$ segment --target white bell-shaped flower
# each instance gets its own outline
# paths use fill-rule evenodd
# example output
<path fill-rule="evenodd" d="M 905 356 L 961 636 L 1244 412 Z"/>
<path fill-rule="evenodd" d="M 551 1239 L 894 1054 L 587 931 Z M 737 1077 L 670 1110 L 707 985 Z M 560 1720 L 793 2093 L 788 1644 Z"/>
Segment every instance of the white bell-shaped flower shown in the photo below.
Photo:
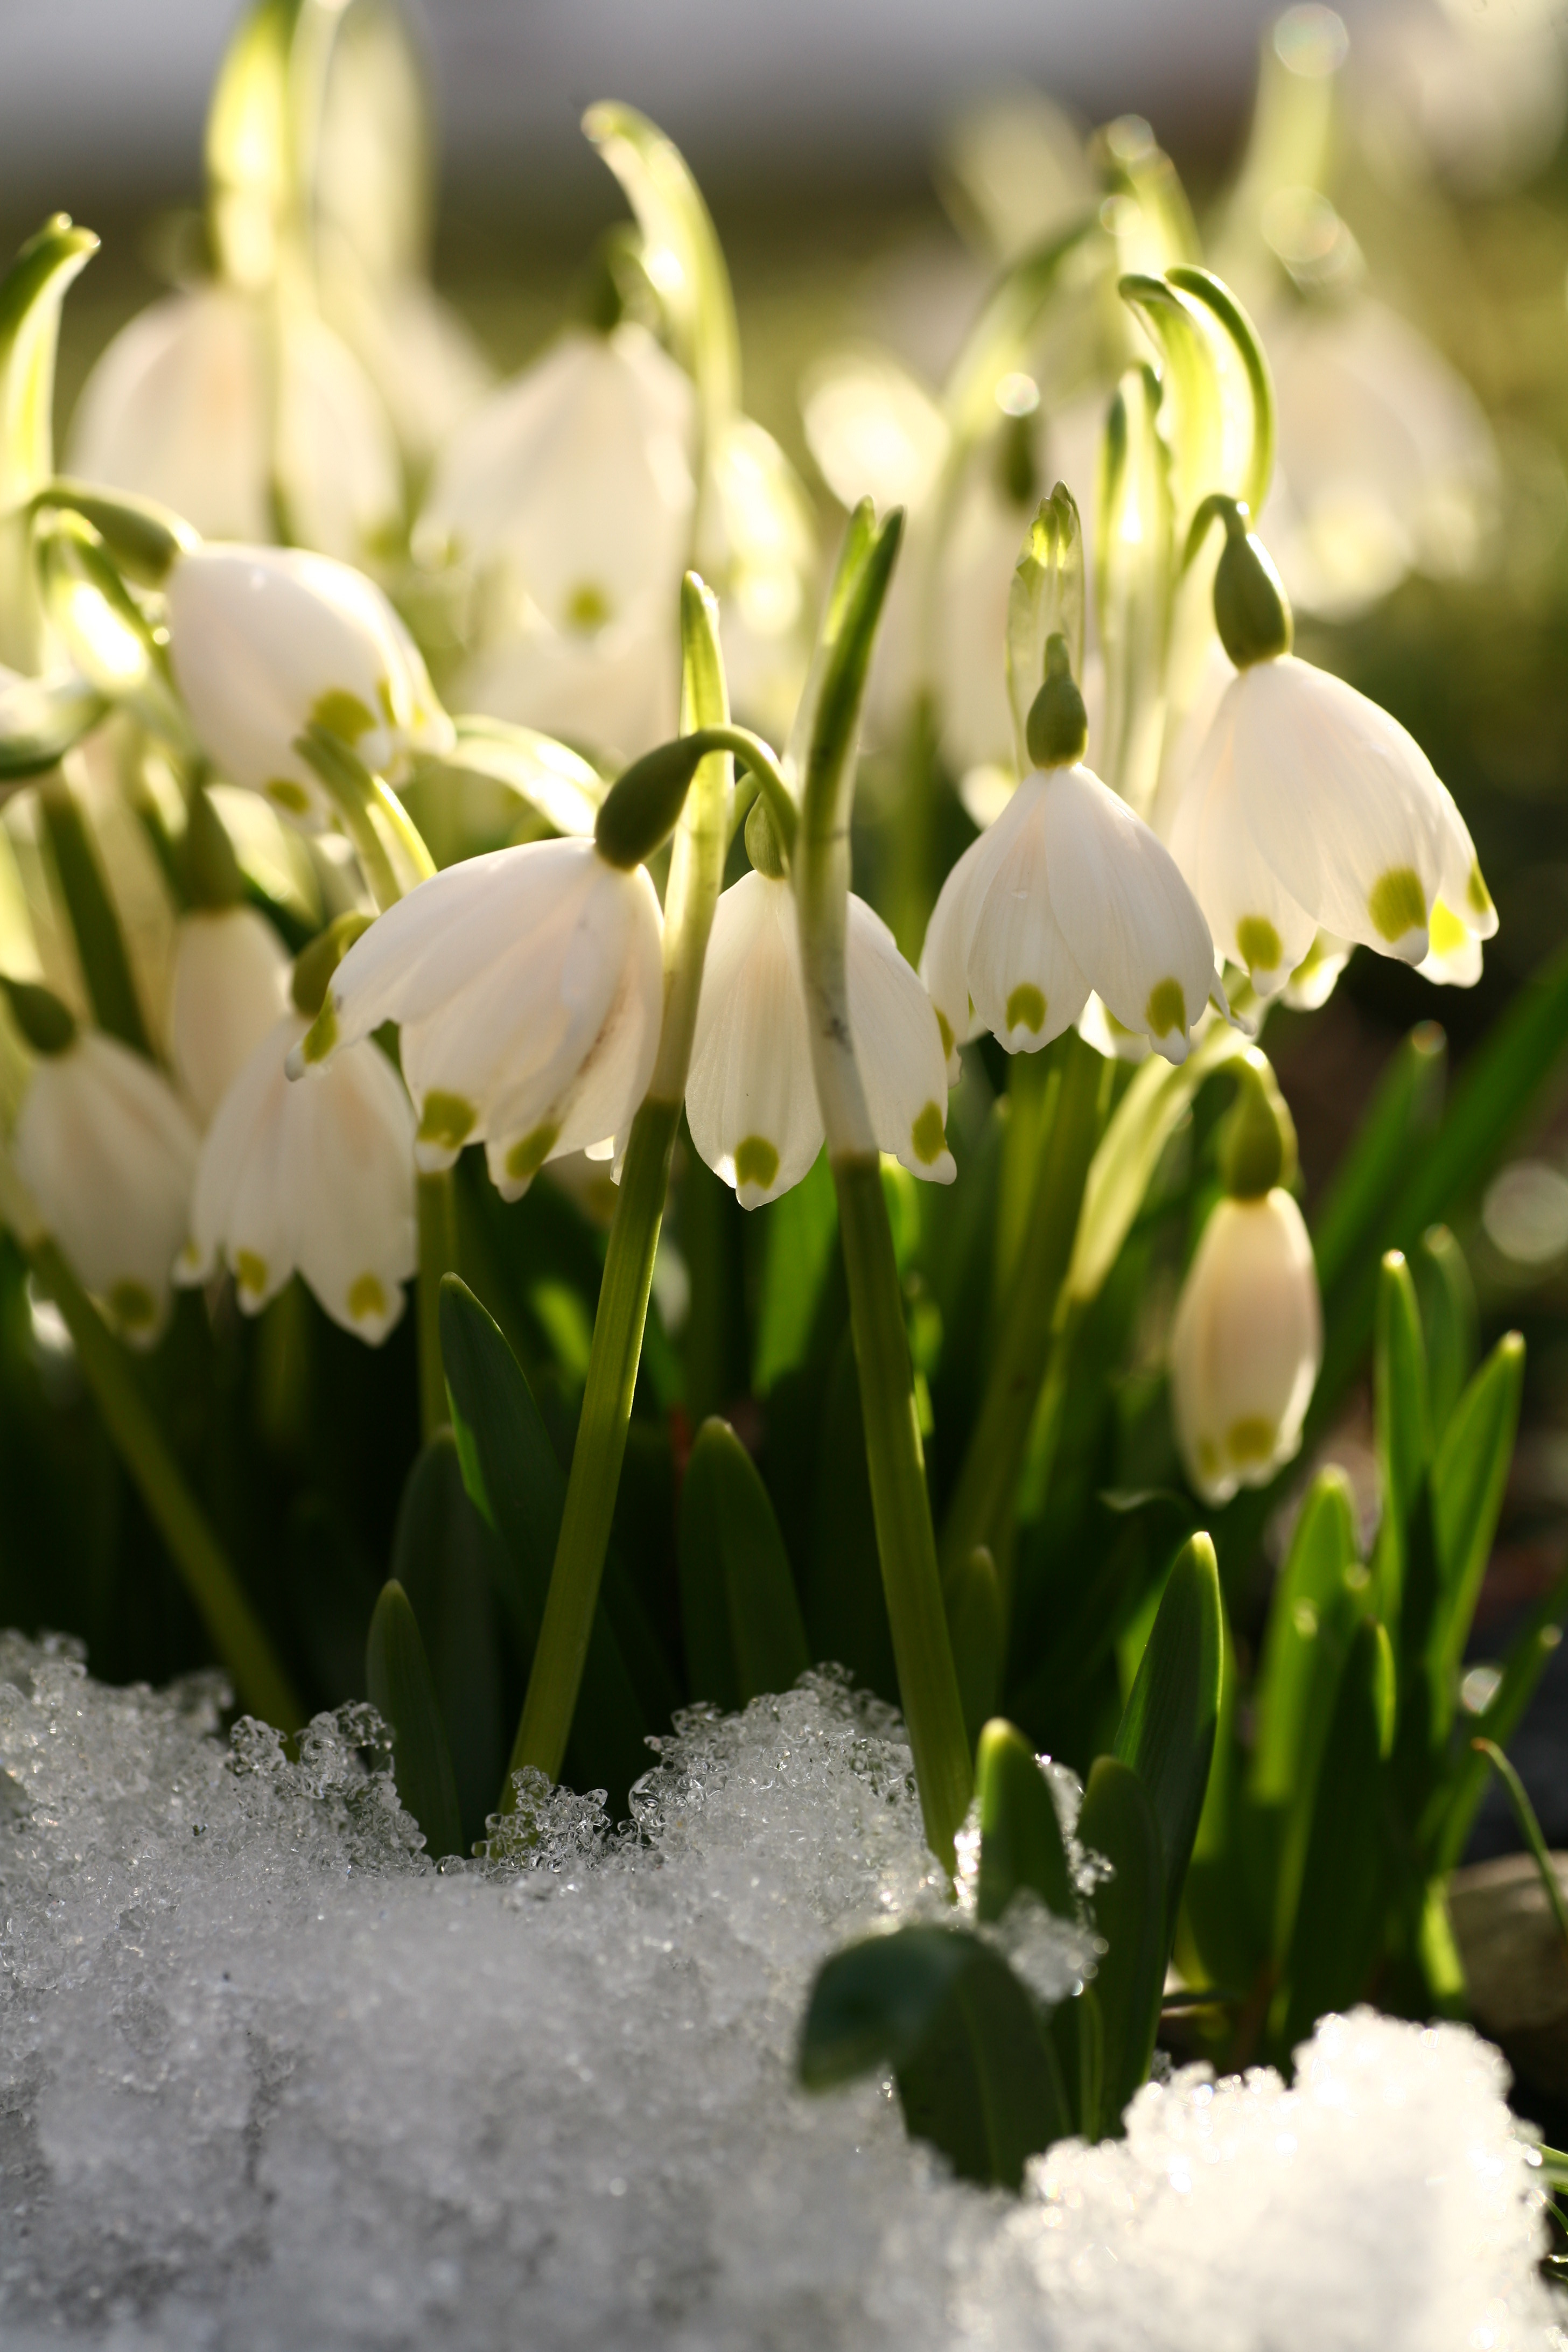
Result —
<path fill-rule="evenodd" d="M 416 1162 L 427 1172 L 451 1165 L 466 1142 L 484 1140 L 491 1179 L 507 1200 L 520 1196 L 546 1160 L 623 1137 L 652 1075 L 663 1009 L 661 911 L 647 869 L 613 866 L 589 840 L 564 838 L 500 850 L 446 868 L 390 908 L 357 940 L 332 976 L 321 1017 L 291 1066 L 308 1072 L 388 1020 L 400 1024 L 402 1069 L 417 1114 Z"/>
<path fill-rule="evenodd" d="M 295 550 L 223 544 L 200 546 L 177 560 L 166 589 L 171 659 L 195 734 L 226 782 L 258 791 L 297 822 L 324 824 L 332 807 L 313 771 L 294 747 L 307 727 L 316 722 L 350 745 L 370 770 L 395 782 L 415 749 L 442 750 L 453 736 L 412 638 L 383 593 L 361 573 L 327 557 Z"/>
<path fill-rule="evenodd" d="M 290 533 L 299 543 L 346 560 L 359 559 L 398 519 L 403 500 L 399 462 L 389 418 L 371 383 L 345 344 L 317 318 L 296 310 L 280 317 L 268 301 L 220 285 L 170 295 L 139 314 L 110 342 L 87 382 L 74 417 L 68 448 L 69 470 L 79 478 L 151 497 L 173 507 L 209 539 L 262 542 L 274 536 L 280 492 Z"/>
<path fill-rule="evenodd" d="M 689 380 L 641 327 L 624 321 L 609 333 L 569 332 L 519 377 L 479 404 L 448 441 L 438 462 L 418 529 L 421 552 L 453 557 L 481 581 L 481 644 L 467 691 L 479 708 L 636 753 L 673 725 L 673 713 L 654 692 L 655 665 L 639 660 L 650 626 L 657 626 L 664 654 L 661 680 L 679 675 L 674 654 L 679 583 L 687 551 L 696 490 L 691 460 L 695 403 Z M 628 711 L 616 678 L 630 664 L 643 688 Z M 606 734 L 604 693 L 608 692 L 620 739 Z"/>
<path fill-rule="evenodd" d="M 942 1024 L 950 1076 L 956 1079 L 958 1044 L 988 1029 L 1009 1052 L 1038 1050 L 1079 1020 L 1092 990 L 1122 1029 L 1144 1035 L 1171 1062 L 1185 1058 L 1192 1027 L 1218 987 L 1209 929 L 1171 855 L 1145 824 L 1082 764 L 1035 772 L 1026 778 L 990 829 L 966 851 L 946 878 L 928 930 L 921 968 Z"/>
<path fill-rule="evenodd" d="M 168 1028 L 170 1058 L 184 1094 L 205 1128 L 245 1063 L 287 1007 L 289 959 L 275 930 L 253 907 L 238 905 L 190 912 L 180 919 L 174 957 Z"/>
<path fill-rule="evenodd" d="M 257 1313 L 298 1271 L 331 1319 L 373 1345 L 384 1339 L 404 1312 L 404 1284 L 416 1269 L 417 1252 L 412 1110 L 396 1072 L 376 1045 L 367 1041 L 341 1053 L 315 1086 L 293 1087 L 286 1075 L 286 1058 L 310 1024 L 292 1009 L 272 1024 L 226 1093 L 202 1145 L 191 1206 L 189 1237 L 174 1272 L 185 1285 L 207 1280 L 222 1262 L 232 1271 L 241 1308 Z"/>
<path fill-rule="evenodd" d="M 1222 1505 L 1242 1486 L 1264 1486 L 1300 1449 L 1303 1421 L 1321 1359 L 1321 1316 L 1314 1259 L 1300 1212 L 1291 1193 L 1277 1186 L 1255 1198 L 1222 1198 L 1208 1219 L 1182 1289 L 1171 1334 L 1170 1368 L 1175 1431 L 1188 1478 L 1206 1502 Z"/>
<path fill-rule="evenodd" d="M 1477 941 L 1496 930 L 1496 918 L 1464 821 L 1418 745 L 1390 714 L 1332 675 L 1287 654 L 1244 667 L 1227 687 L 1187 782 L 1172 829 L 1172 847 L 1204 910 L 1223 956 L 1247 969 L 1260 994 L 1276 993 L 1309 954 L 1320 929 L 1420 966 L 1428 956 L 1435 907 L 1441 898 L 1453 922 Z"/>
<path fill-rule="evenodd" d="M 755 871 L 742 877 L 720 898 L 705 964 L 686 1096 L 688 1121 L 697 1151 L 751 1209 L 777 1197 L 806 1175 L 826 1139 L 813 1072 L 794 893 L 786 881 Z M 877 1143 L 919 1177 L 947 1182 L 956 1172 L 946 1141 L 944 1056 L 932 1006 L 886 925 L 864 901 L 848 898 L 846 955 L 850 1024 L 857 1062 Z"/>
<path fill-rule="evenodd" d="M 184 1236 L 198 1148 L 196 1128 L 171 1086 L 155 1067 L 119 1042 L 99 1032 L 77 1029 L 60 1049 L 41 1053 L 29 1079 L 12 1142 L 16 1167 L 80 1282 L 100 1301 L 119 1333 L 133 1346 L 152 1346 L 167 1320 L 172 1267 Z"/>

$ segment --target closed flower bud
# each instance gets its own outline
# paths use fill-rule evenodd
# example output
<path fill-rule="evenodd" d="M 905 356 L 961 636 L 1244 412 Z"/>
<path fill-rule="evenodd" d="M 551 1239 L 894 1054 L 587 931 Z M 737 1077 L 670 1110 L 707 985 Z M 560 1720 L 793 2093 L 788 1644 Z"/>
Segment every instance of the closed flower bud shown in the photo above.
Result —
<path fill-rule="evenodd" d="M 1092 990 L 1122 1029 L 1143 1035 L 1173 1063 L 1185 1058 L 1191 1028 L 1218 989 L 1209 929 L 1171 855 L 1145 824 L 1082 764 L 1027 776 L 990 829 L 964 853 L 944 882 L 927 935 L 921 968 L 941 1020 L 951 1077 L 957 1078 L 957 1045 L 987 1028 L 1009 1052 L 1038 1050 L 1079 1020 Z"/>
<path fill-rule="evenodd" d="M 1279 1187 L 1251 1199 L 1223 1198 L 1209 1217 L 1183 1287 L 1171 1335 L 1170 1360 L 1173 1408 L 1178 1443 L 1189 1481 L 1207 1503 L 1222 1505 L 1242 1486 L 1262 1486 L 1300 1449 L 1303 1421 L 1321 1359 L 1321 1317 L 1314 1260 L 1300 1212 L 1290 1193 Z"/>
<path fill-rule="evenodd" d="M 232 1272 L 241 1308 L 256 1314 L 298 1271 L 331 1319 L 373 1345 L 384 1339 L 404 1312 L 403 1285 L 415 1270 L 417 1251 L 412 1112 L 398 1075 L 378 1047 L 369 1041 L 342 1052 L 316 1086 L 292 1087 L 285 1072 L 286 1057 L 308 1027 L 305 1016 L 289 1011 L 273 1024 L 226 1093 L 202 1145 L 190 1214 L 189 1238 L 175 1272 L 180 1283 L 204 1282 L 225 1262 Z"/>
<path fill-rule="evenodd" d="M 720 898 L 707 955 L 687 1089 L 687 1114 L 693 1141 L 702 1160 L 735 1189 L 742 1207 L 754 1208 L 789 1190 L 808 1172 L 826 1138 L 813 1072 L 794 893 L 787 882 L 758 870 L 743 877 Z M 848 898 L 846 955 L 850 1024 L 857 1062 L 877 1143 L 917 1176 L 949 1182 L 956 1171 L 946 1142 L 944 1055 L 931 1004 L 885 924 L 861 899 Z"/>
<path fill-rule="evenodd" d="M 651 1076 L 664 1005 L 660 907 L 646 869 L 622 870 L 606 862 L 590 840 L 559 839 L 497 851 L 451 866 L 419 887 L 374 921 L 333 972 L 321 1015 L 290 1066 L 308 1072 L 388 1020 L 401 1024 L 401 1066 L 417 1114 L 416 1161 L 427 1172 L 451 1165 L 466 1142 L 485 1141 L 491 1177 L 506 1199 L 518 1198 L 545 1161 L 624 1135 Z"/>
<path fill-rule="evenodd" d="M 1320 929 L 1420 966 L 1429 955 L 1435 908 L 1440 898 L 1457 926 L 1478 941 L 1496 930 L 1496 918 L 1464 821 L 1419 747 L 1393 717 L 1342 680 L 1293 656 L 1256 662 L 1228 685 L 1184 789 L 1172 829 L 1172 847 L 1204 909 L 1222 954 L 1247 970 L 1260 994 L 1276 993 L 1310 953 Z"/>
<path fill-rule="evenodd" d="M 332 803 L 294 744 L 310 725 L 318 724 L 350 745 L 368 769 L 395 783 L 416 749 L 441 750 L 452 740 L 452 726 L 435 698 L 422 658 L 404 625 L 379 589 L 344 563 L 300 551 L 237 545 L 203 545 L 179 558 L 166 590 L 171 659 L 197 737 L 226 781 L 262 793 L 291 819 L 319 825 L 331 817 Z"/>
<path fill-rule="evenodd" d="M 255 908 L 238 905 L 186 914 L 177 929 L 171 988 L 169 1024 L 170 1058 L 183 1091 L 205 1128 L 239 1071 L 286 1008 L 289 960 L 277 933 Z"/>
<path fill-rule="evenodd" d="M 79 1280 L 101 1303 L 116 1328 L 132 1346 L 150 1347 L 163 1328 L 169 1309 L 171 1270 L 185 1233 L 199 1140 L 189 1116 L 165 1078 L 145 1060 L 107 1034 L 78 1030 L 59 1049 L 44 1053 L 32 1072 L 16 1125 L 13 1152 L 18 1172 Z"/>

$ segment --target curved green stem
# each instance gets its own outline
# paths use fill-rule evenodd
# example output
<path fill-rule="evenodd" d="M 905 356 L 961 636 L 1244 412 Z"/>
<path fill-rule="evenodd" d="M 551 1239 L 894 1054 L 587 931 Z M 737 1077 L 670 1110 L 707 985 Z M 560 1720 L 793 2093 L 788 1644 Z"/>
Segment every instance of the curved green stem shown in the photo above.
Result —
<path fill-rule="evenodd" d="M 793 852 L 798 827 L 798 811 L 782 768 L 771 748 L 750 730 L 728 724 L 710 724 L 691 730 L 684 739 L 689 745 L 700 744 L 710 751 L 728 751 L 747 771 L 766 801 L 788 857 Z"/>
<path fill-rule="evenodd" d="M 384 824 L 408 863 L 414 883 L 430 877 L 437 868 L 421 835 L 397 798 L 341 737 L 314 722 L 296 740 L 294 748 L 321 782 L 342 817 L 379 909 L 383 911 L 404 895 L 406 885 L 397 872 L 381 829 Z"/>
<path fill-rule="evenodd" d="M 53 1239 L 45 1233 L 27 1244 L 27 1255 L 38 1282 L 58 1308 L 73 1339 L 79 1361 L 121 1462 L 140 1491 L 244 1707 L 285 1730 L 297 1729 L 305 1720 L 300 1703 L 209 1523 L 192 1495 L 159 1427 L 134 1382 L 128 1362 Z"/>

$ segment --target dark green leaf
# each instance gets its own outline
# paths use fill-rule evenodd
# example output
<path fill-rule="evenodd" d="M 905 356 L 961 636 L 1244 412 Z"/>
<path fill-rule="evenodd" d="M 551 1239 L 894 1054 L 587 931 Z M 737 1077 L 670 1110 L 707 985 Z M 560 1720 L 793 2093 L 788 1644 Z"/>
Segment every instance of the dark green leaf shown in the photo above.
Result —
<path fill-rule="evenodd" d="M 788 1691 L 811 1663 L 791 1570 L 771 1501 L 755 1466 L 730 1424 L 714 1416 L 704 1423 L 694 1444 L 682 1487 L 679 1517 L 679 1569 L 683 1628 L 692 1693 L 733 1711 L 762 1693 Z"/>
<path fill-rule="evenodd" d="M 944 1602 L 950 1640 L 968 1738 L 972 1748 L 996 1704 L 1000 1686 L 1005 1633 L 1004 1604 L 995 1566 L 988 1548 L 976 1547 L 945 1583 Z"/>
<path fill-rule="evenodd" d="M 1210 1772 L 1221 1696 L 1222 1613 L 1215 1550 L 1206 1533 L 1191 1537 L 1173 1562 L 1117 1735 L 1113 1753 L 1136 1772 L 1150 1800 L 1158 1831 L 1164 1885 L 1164 1948 L 1168 1954 Z"/>
<path fill-rule="evenodd" d="M 1058 1917 L 1073 1920 L 1078 1912 L 1063 1837 L 1049 1785 L 1027 1739 L 1011 1725 L 997 1717 L 986 1725 L 978 1742 L 976 1781 L 981 1838 L 976 1908 L 981 1921 L 999 1919 L 1017 1889 L 1027 1886 Z"/>
<path fill-rule="evenodd" d="M 1497 1525 L 1512 1454 L 1521 1398 L 1525 1349 L 1519 1333 L 1508 1333 L 1471 1381 L 1454 1411 L 1432 1472 L 1432 1503 L 1439 1584 L 1438 1612 L 1434 1628 L 1434 1663 L 1446 1690 L 1457 1679 Z"/>
<path fill-rule="evenodd" d="M 1478 1309 L 1474 1286 L 1463 1250 L 1446 1225 L 1429 1227 L 1410 1256 L 1426 1345 L 1429 1400 L 1434 1446 L 1439 1444 L 1451 1414 L 1475 1368 L 1478 1348 Z"/>
<path fill-rule="evenodd" d="M 509 1571 L 498 1554 L 499 1539 L 476 1509 L 465 1487 L 452 1430 L 439 1431 L 417 1457 L 404 1489 L 393 1545 L 392 1574 L 408 1594 L 425 1644 L 452 1759 L 466 1850 L 481 1836 L 505 1769 L 508 1731 L 502 1692 L 496 1597 Z"/>
<path fill-rule="evenodd" d="M 1334 1690 L 1352 1630 L 1346 1609 L 1356 1601 L 1352 1579 L 1366 1587 L 1357 1557 L 1353 1498 L 1343 1471 L 1332 1465 L 1319 1475 L 1305 1498 L 1270 1606 L 1253 1706 L 1254 1724 L 1248 1792 L 1260 1806 L 1284 1805 L 1315 1772 Z"/>
<path fill-rule="evenodd" d="M 428 1662 L 415 1615 L 402 1585 L 394 1579 L 384 1587 L 372 1617 L 366 1649 L 366 1680 L 370 1700 L 392 1729 L 394 1771 L 400 1800 L 423 1830 L 433 1860 L 461 1851 L 461 1834 L 453 1768 Z"/>
<path fill-rule="evenodd" d="M 1082 1845 L 1111 1864 L 1112 1875 L 1097 1889 L 1091 1901 L 1096 1926 L 1108 1945 L 1090 1989 L 1097 2007 L 1101 2042 L 1100 2108 L 1097 2116 L 1083 2116 L 1083 2128 L 1090 2138 L 1116 2135 L 1128 2101 L 1147 2078 L 1156 2032 L 1169 1945 L 1164 1927 L 1164 1871 L 1155 1812 L 1138 1773 L 1114 1758 L 1100 1757 L 1091 1768 L 1077 1832 Z"/>
<path fill-rule="evenodd" d="M 763 1240 L 762 1276 L 755 1321 L 755 1349 L 752 1377 L 752 1393 L 764 1398 L 783 1375 L 805 1360 L 814 1337 L 823 1289 L 837 1264 L 837 1208 L 826 1151 L 821 1153 L 805 1181 L 755 1214 Z"/>
<path fill-rule="evenodd" d="M 1432 1454 L 1425 1345 L 1414 1284 L 1405 1258 L 1397 1251 L 1388 1251 L 1382 1260 L 1376 1307 L 1373 1362 L 1376 1438 L 1384 1507 L 1373 1564 L 1376 1603 L 1381 1616 L 1392 1629 L 1398 1626 L 1411 1532 L 1411 1519 Z"/>
<path fill-rule="evenodd" d="M 1388 1205 L 1437 1123 L 1441 1109 L 1447 1062 L 1447 1037 L 1436 1023 L 1424 1022 L 1412 1030 L 1394 1056 L 1313 1219 L 1313 1246 L 1325 1298 L 1385 1234 Z"/>
<path fill-rule="evenodd" d="M 879 1560 L 858 1376 L 850 1332 L 845 1330 L 822 1398 L 815 1464 L 816 1490 L 813 1535 L 803 1588 L 804 1612 L 813 1657 L 846 1665 L 857 1680 L 892 1700 L 897 1698 L 898 1684 Z"/>

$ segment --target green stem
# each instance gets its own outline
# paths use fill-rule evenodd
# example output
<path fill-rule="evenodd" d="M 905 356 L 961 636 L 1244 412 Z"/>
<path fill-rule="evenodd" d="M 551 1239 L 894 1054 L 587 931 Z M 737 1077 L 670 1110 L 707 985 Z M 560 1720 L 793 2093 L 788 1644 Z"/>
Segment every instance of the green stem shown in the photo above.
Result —
<path fill-rule="evenodd" d="M 452 1174 L 450 1169 L 418 1175 L 417 1203 L 419 1249 L 416 1299 L 422 1438 L 426 1444 L 450 1423 L 439 1327 L 440 1284 L 444 1276 L 457 1266 Z"/>
<path fill-rule="evenodd" d="M 94 1019 L 100 1027 L 145 1056 L 153 1054 L 121 926 L 84 814 L 64 774 L 57 770 L 39 788 L 39 806 L 54 866 L 72 930 Z"/>
<path fill-rule="evenodd" d="M 948 1631 L 927 1486 L 901 1294 L 878 1157 L 856 1155 L 832 1160 L 879 1549 L 902 1705 L 930 1845 L 951 1874 L 954 1866 L 954 1843 L 973 1791 L 972 1760 Z"/>
<path fill-rule="evenodd" d="M 626 1444 L 680 1102 L 649 1097 L 641 1106 L 632 1124 L 609 1240 L 584 1400 L 546 1604 L 509 1772 L 532 1766 L 557 1779 L 571 1727 L 597 1601 Z"/>
<path fill-rule="evenodd" d="M 980 1543 L 1004 1551 L 1016 1491 L 1043 1381 L 1049 1362 L 1062 1282 L 1069 1261 L 1087 1177 L 1100 1132 L 1100 1098 L 1105 1063 L 1092 1048 L 1072 1035 L 1025 1241 L 1011 1284 L 1009 1302 L 968 1446 L 944 1522 L 942 1548 L 943 1570 L 951 1577 Z"/>
<path fill-rule="evenodd" d="M 425 841 L 397 798 L 342 739 L 318 723 L 312 723 L 293 745 L 321 782 L 343 822 L 379 909 L 384 911 L 402 897 L 406 886 L 397 873 L 381 828 L 384 827 L 403 854 L 415 882 L 429 878 L 437 871 Z"/>
<path fill-rule="evenodd" d="M 68 1325 L 81 1367 L 114 1445 L 157 1526 L 244 1707 L 285 1730 L 297 1729 L 304 1721 L 302 1709 L 212 1529 L 190 1490 L 132 1375 L 127 1360 L 53 1240 L 46 1235 L 32 1240 L 27 1252 L 33 1271 Z"/>
<path fill-rule="evenodd" d="M 1474 1750 L 1487 1758 L 1501 1780 L 1537 1868 L 1542 1888 L 1564 1948 L 1568 1953 L 1568 1908 L 1557 1874 L 1532 1804 L 1514 1766 L 1499 1746 L 1489 1738 L 1477 1738 L 1470 1742 Z"/>

